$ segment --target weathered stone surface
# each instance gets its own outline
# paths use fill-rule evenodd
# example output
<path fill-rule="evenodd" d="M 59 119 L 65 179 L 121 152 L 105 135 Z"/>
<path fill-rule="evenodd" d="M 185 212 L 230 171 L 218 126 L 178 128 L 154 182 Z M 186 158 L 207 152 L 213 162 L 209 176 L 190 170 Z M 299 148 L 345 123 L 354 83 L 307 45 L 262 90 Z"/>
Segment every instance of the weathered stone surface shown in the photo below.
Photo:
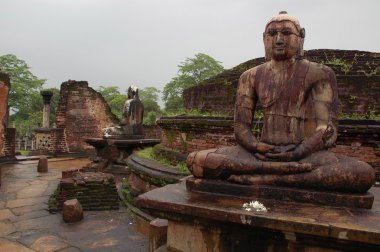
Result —
<path fill-rule="evenodd" d="M 38 173 L 39 172 L 44 173 L 48 172 L 48 162 L 47 157 L 41 157 L 39 160 L 37 168 Z"/>
<path fill-rule="evenodd" d="M 16 231 L 16 230 L 15 226 L 10 222 L 12 221 L 6 220 L 2 220 L 4 221 L 0 221 L 0 237 L 3 237 Z"/>
<path fill-rule="evenodd" d="M 265 250 L 274 245 L 278 246 L 278 251 L 286 250 L 289 245 L 306 251 L 314 246 L 320 249 L 331 249 L 344 250 L 348 248 L 355 250 L 374 251 L 380 248 L 380 206 L 379 202 L 380 188 L 373 188 L 369 191 L 375 195 L 375 202 L 372 209 L 349 209 L 342 207 L 330 207 L 279 201 L 267 199 L 234 197 L 191 192 L 185 189 L 185 183 L 164 186 L 139 196 L 136 202 L 138 206 L 169 220 L 168 241 L 173 241 L 177 238 L 176 244 L 195 246 L 200 243 L 204 243 L 208 246 L 217 246 L 221 247 L 229 245 L 235 248 L 251 248 L 256 246 Z M 243 204 L 257 199 L 267 208 L 266 212 L 247 211 L 243 209 Z M 182 239 L 178 242 L 178 232 L 185 235 L 181 235 Z M 171 222 L 175 222 L 178 226 L 171 227 Z M 181 232 L 184 227 L 187 232 Z M 191 229 L 186 229 L 187 225 Z M 172 245 L 168 243 L 168 248 Z"/>
<path fill-rule="evenodd" d="M 150 222 L 149 233 L 149 252 L 153 252 L 160 247 L 165 244 L 166 244 L 167 238 L 167 234 L 168 220 L 164 219 L 156 218 Z"/>
<path fill-rule="evenodd" d="M 17 193 L 17 197 L 18 199 L 27 198 L 38 197 L 43 196 L 43 194 L 47 188 L 48 185 L 46 181 L 43 181 L 44 183 L 35 184 L 33 187 L 28 187 L 18 191 Z"/>
<path fill-rule="evenodd" d="M 0 238 L 0 251 L 4 251 L 25 252 L 34 252 L 35 250 L 30 249 L 16 242 L 7 240 L 7 239 Z"/>
<path fill-rule="evenodd" d="M 15 222 L 15 227 L 16 225 L 17 230 L 22 231 L 37 229 L 41 229 L 43 228 L 48 229 L 56 226 L 60 224 L 61 220 L 57 216 L 53 215 L 49 215 L 37 218 L 32 218 L 19 221 Z"/>
<path fill-rule="evenodd" d="M 47 202 L 48 198 L 49 197 L 43 196 L 42 197 L 38 197 L 23 199 L 19 199 L 11 200 L 7 201 L 6 206 L 8 208 L 16 208 L 26 206 L 35 205 L 39 203 L 46 202 Z"/>
<path fill-rule="evenodd" d="M 66 222 L 70 223 L 77 222 L 83 219 L 83 210 L 81 205 L 77 199 L 72 199 L 64 202 L 63 207 L 63 220 Z"/>
<path fill-rule="evenodd" d="M 47 204 L 46 206 L 45 200 L 41 202 L 43 203 L 34 203 L 33 201 L 32 205 L 28 205 L 20 207 L 13 208 L 12 211 L 15 215 L 23 215 L 30 212 L 42 210 L 46 210 L 47 208 Z M 46 199 L 47 201 L 47 198 Z"/>
<path fill-rule="evenodd" d="M 8 209 L 1 209 L 0 212 L 0 222 L 1 220 L 10 219 L 14 217 L 14 214 Z"/>
<path fill-rule="evenodd" d="M 303 203 L 307 203 L 331 206 L 337 206 L 355 208 L 364 208 L 371 209 L 375 197 L 371 193 L 357 194 L 342 193 L 305 190 L 293 188 L 268 186 L 262 185 L 243 185 L 231 183 L 221 180 L 216 180 L 198 179 L 191 177 L 186 180 L 186 186 L 188 190 L 193 191 L 207 193 L 217 196 L 219 194 L 227 195 L 233 197 L 237 197 L 260 198 L 277 200 L 282 201 L 291 201 Z"/>
<path fill-rule="evenodd" d="M 63 241 L 63 240 L 58 237 L 51 235 L 46 235 L 48 236 L 44 236 L 36 240 L 31 246 L 31 248 L 37 251 L 44 252 L 56 251 L 69 247 L 69 245 Z"/>

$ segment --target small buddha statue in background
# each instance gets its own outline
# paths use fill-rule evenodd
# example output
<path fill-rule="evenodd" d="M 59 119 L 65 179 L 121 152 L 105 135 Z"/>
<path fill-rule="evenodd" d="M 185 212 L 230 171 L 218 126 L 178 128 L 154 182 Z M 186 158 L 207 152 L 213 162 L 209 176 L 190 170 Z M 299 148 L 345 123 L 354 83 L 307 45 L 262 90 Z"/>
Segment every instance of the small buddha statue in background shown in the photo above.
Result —
<path fill-rule="evenodd" d="M 116 138 L 120 139 L 137 138 L 143 138 L 143 128 L 142 123 L 143 125 L 144 106 L 139 98 L 138 93 L 138 88 L 133 85 L 128 88 L 128 98 L 125 103 L 124 106 L 121 120 L 119 125 L 103 129 L 104 138 Z"/>

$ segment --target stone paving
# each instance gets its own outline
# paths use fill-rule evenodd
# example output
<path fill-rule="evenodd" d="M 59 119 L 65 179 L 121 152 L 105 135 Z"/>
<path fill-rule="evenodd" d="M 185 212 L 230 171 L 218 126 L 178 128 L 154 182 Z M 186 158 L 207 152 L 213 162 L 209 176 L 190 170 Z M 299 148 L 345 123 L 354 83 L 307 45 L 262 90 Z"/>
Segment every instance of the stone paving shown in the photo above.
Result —
<path fill-rule="evenodd" d="M 47 204 L 49 196 L 53 193 L 57 186 L 63 170 L 73 167 L 80 167 L 89 162 L 88 159 L 57 158 L 49 160 L 49 173 L 37 173 L 37 167 L 38 161 L 23 161 L 16 164 L 1 164 L 2 174 L 2 183 L 0 189 L 0 251 L 14 252 L 39 251 L 56 251 L 67 252 L 90 251 L 148 251 L 148 239 L 141 234 L 135 231 L 135 221 L 123 205 L 118 211 L 84 211 L 84 218 L 81 222 L 70 224 L 63 222 L 61 213 L 51 214 L 47 211 Z"/>

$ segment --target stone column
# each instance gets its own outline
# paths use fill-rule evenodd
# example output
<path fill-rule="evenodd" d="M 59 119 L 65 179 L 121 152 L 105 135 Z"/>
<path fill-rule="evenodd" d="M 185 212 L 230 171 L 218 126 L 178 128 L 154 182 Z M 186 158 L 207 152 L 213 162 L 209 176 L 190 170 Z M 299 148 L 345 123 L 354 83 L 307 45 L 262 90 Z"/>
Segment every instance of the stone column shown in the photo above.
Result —
<path fill-rule="evenodd" d="M 43 109 L 43 121 L 42 128 L 50 128 L 50 107 L 51 99 L 53 95 L 53 92 L 48 90 L 45 90 L 40 92 L 41 96 L 42 94 L 44 104 Z"/>

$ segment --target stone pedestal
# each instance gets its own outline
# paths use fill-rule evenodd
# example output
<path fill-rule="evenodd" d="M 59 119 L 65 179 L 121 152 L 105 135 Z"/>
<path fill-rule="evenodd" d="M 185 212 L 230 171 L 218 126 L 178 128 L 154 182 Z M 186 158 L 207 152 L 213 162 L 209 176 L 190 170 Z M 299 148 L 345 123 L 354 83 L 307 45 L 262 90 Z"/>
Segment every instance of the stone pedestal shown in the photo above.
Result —
<path fill-rule="evenodd" d="M 295 188 L 260 185 L 245 185 L 228 182 L 224 180 L 206 179 L 199 179 L 191 177 L 186 180 L 186 186 L 188 190 L 206 193 L 217 194 L 223 194 L 231 196 L 269 199 L 292 202 L 307 203 L 330 206 L 337 206 L 353 208 L 364 208 L 371 209 L 374 199 L 373 194 L 367 192 L 362 194 L 346 193 L 322 191 L 310 190 Z"/>
<path fill-rule="evenodd" d="M 158 219 L 155 219 L 150 222 L 149 239 L 149 252 L 153 252 L 160 247 L 166 244 L 167 236 L 167 232 L 168 222 L 166 219 L 162 219 L 156 218 Z"/>
<path fill-rule="evenodd" d="M 41 153 L 47 153 L 51 150 L 52 150 L 53 145 L 52 130 L 48 128 L 38 128 L 33 131 L 35 131 L 35 135 L 36 145 L 35 149 L 41 151 Z"/>
<path fill-rule="evenodd" d="M 48 161 L 47 157 L 41 157 L 39 160 L 37 168 L 37 171 L 41 173 L 47 173 L 48 171 Z"/>
<path fill-rule="evenodd" d="M 130 170 L 130 174 L 128 177 L 128 184 L 130 192 L 133 197 L 154 189 L 161 187 L 167 184 L 177 183 L 186 175 L 174 168 L 170 168 L 159 163 L 155 161 L 148 159 L 139 157 L 134 154 L 129 156 L 127 160 L 127 165 Z"/>
<path fill-rule="evenodd" d="M 86 139 L 86 143 L 96 148 L 96 154 L 99 159 L 107 160 L 107 165 L 112 168 L 112 165 L 116 164 L 117 165 L 122 165 L 127 166 L 127 158 L 133 153 L 134 149 L 147 147 L 156 145 L 156 144 L 160 143 L 160 139 L 117 139 L 95 138 Z M 113 173 L 111 168 L 106 170 L 109 173 Z M 118 169 L 117 173 L 120 173 L 120 169 Z M 95 167 L 94 169 L 100 170 Z"/>
<path fill-rule="evenodd" d="M 372 209 L 365 209 L 325 206 L 250 197 L 229 196 L 215 193 L 204 193 L 186 190 L 185 181 L 178 184 L 169 185 L 146 193 L 139 196 L 136 202 L 139 207 L 143 208 L 153 215 L 168 219 L 167 244 L 168 251 L 307 251 L 380 251 L 380 188 L 372 187 L 369 192 L 376 196 Z M 243 209 L 243 204 L 257 199 L 267 208 L 266 212 L 247 211 Z"/>

